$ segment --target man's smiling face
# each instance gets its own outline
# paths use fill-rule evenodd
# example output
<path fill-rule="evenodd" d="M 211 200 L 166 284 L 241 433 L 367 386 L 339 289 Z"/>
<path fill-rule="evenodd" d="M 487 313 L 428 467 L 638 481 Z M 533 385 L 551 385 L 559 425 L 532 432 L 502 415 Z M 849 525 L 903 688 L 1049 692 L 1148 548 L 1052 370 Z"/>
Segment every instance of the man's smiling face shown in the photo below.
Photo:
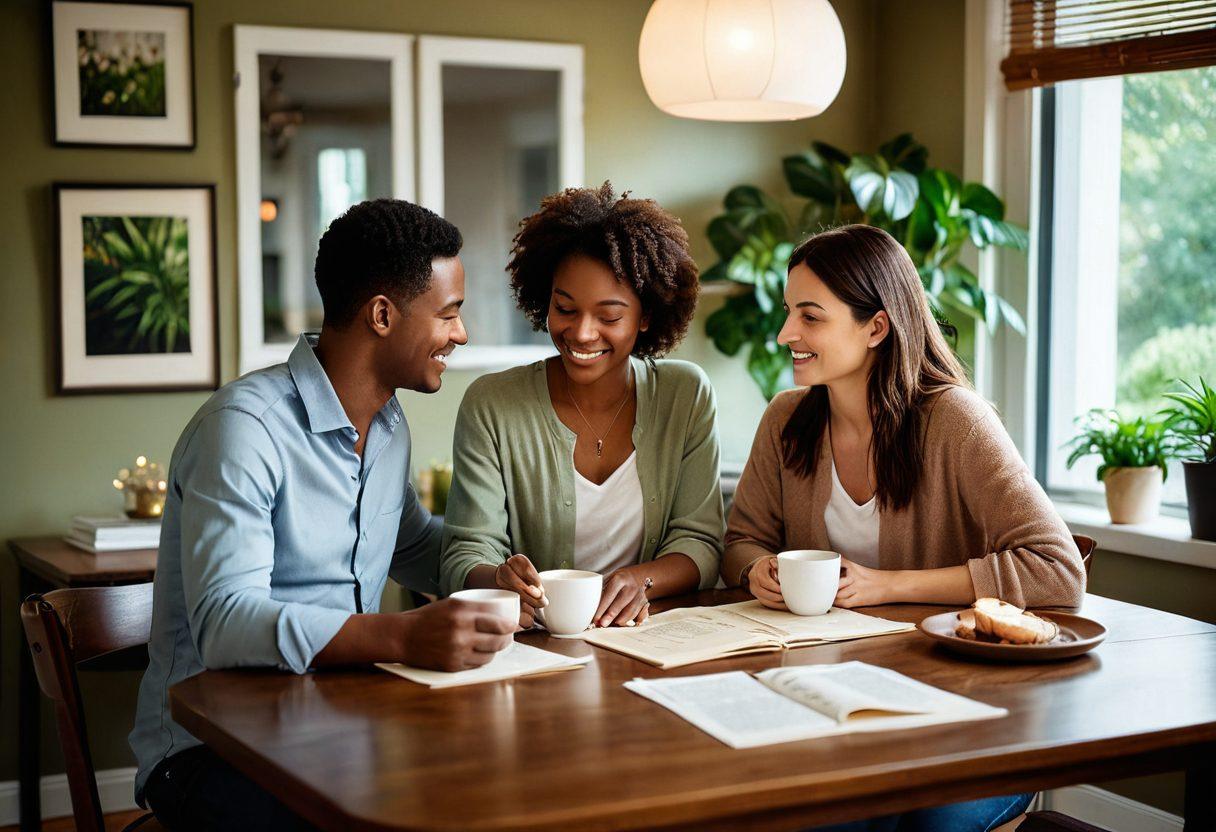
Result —
<path fill-rule="evenodd" d="M 464 300 L 464 269 L 459 256 L 448 258 L 436 258 L 432 263 L 432 274 L 429 288 L 406 305 L 389 339 L 398 387 L 432 394 L 440 389 L 448 357 L 457 346 L 467 344 L 468 338 L 459 312 Z"/>

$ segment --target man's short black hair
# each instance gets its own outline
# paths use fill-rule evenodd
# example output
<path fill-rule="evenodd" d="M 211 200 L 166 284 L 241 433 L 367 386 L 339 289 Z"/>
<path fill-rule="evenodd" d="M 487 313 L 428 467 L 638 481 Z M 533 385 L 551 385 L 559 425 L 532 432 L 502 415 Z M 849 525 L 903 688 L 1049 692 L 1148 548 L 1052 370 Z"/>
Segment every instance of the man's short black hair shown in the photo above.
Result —
<path fill-rule="evenodd" d="M 462 247 L 462 235 L 453 224 L 421 206 L 397 199 L 375 199 L 356 204 L 332 222 L 320 240 L 314 270 L 316 283 L 323 303 L 325 323 L 341 327 L 350 324 L 365 303 L 380 293 L 387 296 L 402 312 L 410 301 L 426 291 L 430 284 L 433 259 L 455 257 Z"/>

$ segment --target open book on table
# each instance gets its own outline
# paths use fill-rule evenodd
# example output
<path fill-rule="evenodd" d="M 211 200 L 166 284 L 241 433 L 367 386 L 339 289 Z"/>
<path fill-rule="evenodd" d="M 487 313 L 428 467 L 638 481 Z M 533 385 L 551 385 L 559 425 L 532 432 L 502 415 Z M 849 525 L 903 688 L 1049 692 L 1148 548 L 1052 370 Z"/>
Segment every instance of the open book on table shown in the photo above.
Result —
<path fill-rule="evenodd" d="M 678 608 L 652 616 L 637 628 L 606 628 L 589 631 L 583 636 L 586 642 L 622 653 L 664 669 L 716 659 L 915 630 L 915 625 L 891 621 L 836 607 L 821 616 L 800 616 L 787 612 L 768 609 L 755 600 L 714 607 Z"/>
<path fill-rule="evenodd" d="M 443 688 L 497 681 L 542 673 L 581 668 L 592 660 L 592 656 L 571 657 L 538 648 L 519 642 L 514 642 L 488 663 L 479 667 L 461 671 L 449 672 L 421 669 L 398 663 L 377 663 L 376 667 L 414 682 L 433 688 Z"/>
<path fill-rule="evenodd" d="M 774 668 L 754 675 L 741 671 L 686 677 L 631 680 L 624 687 L 665 707 L 722 742 L 736 749 L 856 732 L 885 731 L 1006 716 L 1006 711 L 930 686 L 888 669 L 854 661 L 837 664 Z"/>

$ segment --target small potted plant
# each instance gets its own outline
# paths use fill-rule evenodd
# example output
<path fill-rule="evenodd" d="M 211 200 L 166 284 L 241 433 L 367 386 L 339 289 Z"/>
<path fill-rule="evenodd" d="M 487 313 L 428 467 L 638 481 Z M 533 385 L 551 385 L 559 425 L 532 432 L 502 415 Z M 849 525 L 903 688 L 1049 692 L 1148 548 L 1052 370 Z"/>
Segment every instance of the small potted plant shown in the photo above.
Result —
<path fill-rule="evenodd" d="M 1102 462 L 1097 471 L 1097 479 L 1104 484 L 1108 510 L 1113 524 L 1130 524 L 1147 522 L 1158 515 L 1161 488 L 1167 475 L 1167 463 L 1174 455 L 1174 447 L 1165 420 L 1125 419 L 1115 410 L 1094 409 L 1078 420 L 1081 432 L 1067 445 L 1072 449 L 1066 464 L 1070 469 L 1079 459 L 1092 454 L 1102 456 Z"/>
<path fill-rule="evenodd" d="M 1188 382 L 1180 381 L 1187 390 L 1163 394 L 1175 404 L 1162 411 L 1168 427 L 1182 442 L 1179 455 L 1183 458 L 1188 508 L 1192 536 L 1198 539 L 1216 541 L 1216 391 L 1200 376 L 1198 388 Z"/>

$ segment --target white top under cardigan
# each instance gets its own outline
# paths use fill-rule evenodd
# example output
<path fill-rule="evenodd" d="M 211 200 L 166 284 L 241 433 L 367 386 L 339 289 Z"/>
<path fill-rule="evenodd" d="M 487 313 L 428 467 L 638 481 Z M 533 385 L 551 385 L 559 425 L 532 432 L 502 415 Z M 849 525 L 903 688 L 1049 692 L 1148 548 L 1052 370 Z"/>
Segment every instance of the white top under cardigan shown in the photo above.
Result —
<path fill-rule="evenodd" d="M 590 481 L 575 469 L 576 516 L 574 542 L 574 558 L 575 568 L 607 575 L 614 570 L 638 563 L 645 531 L 643 497 L 635 450 L 604 482 L 598 485 Z"/>
<path fill-rule="evenodd" d="M 832 481 L 831 493 L 824 512 L 824 520 L 827 533 L 833 551 L 840 553 L 845 558 L 864 567 L 877 568 L 879 564 L 878 553 L 880 517 L 876 495 L 862 505 L 858 505 L 841 485 L 833 460 L 831 467 Z"/>

